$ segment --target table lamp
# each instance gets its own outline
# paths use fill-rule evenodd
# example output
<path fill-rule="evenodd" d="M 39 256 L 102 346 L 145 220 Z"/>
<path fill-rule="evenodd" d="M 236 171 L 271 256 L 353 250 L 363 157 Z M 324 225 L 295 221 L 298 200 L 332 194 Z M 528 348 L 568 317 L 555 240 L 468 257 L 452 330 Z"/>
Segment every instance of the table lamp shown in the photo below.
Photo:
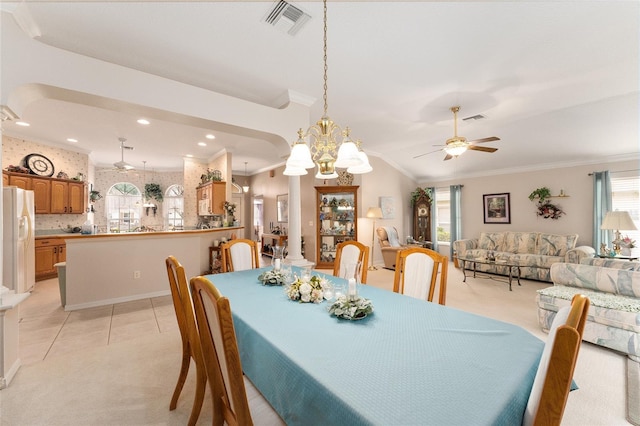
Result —
<path fill-rule="evenodd" d="M 632 219 L 627 211 L 615 211 L 607 212 L 601 225 L 600 229 L 605 230 L 615 230 L 615 239 L 612 241 L 614 250 L 617 256 L 620 252 L 620 242 L 622 241 L 621 237 L 620 230 L 637 230 L 637 229 Z"/>
<path fill-rule="evenodd" d="M 375 237 L 376 219 L 379 219 L 383 217 L 381 207 L 370 207 L 367 212 L 366 215 L 367 218 L 373 218 L 372 233 L 371 258 L 371 264 L 368 270 L 378 270 L 373 264 L 373 258 Z"/>

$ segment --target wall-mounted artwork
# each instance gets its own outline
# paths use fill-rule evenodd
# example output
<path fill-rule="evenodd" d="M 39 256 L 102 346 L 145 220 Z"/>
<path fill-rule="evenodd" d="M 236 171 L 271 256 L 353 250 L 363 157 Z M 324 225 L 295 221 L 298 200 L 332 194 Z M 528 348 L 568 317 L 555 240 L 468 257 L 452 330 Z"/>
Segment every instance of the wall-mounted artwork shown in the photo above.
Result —
<path fill-rule="evenodd" d="M 380 197 L 380 206 L 383 215 L 383 219 L 393 219 L 395 215 L 395 210 L 394 201 L 393 197 Z"/>
<path fill-rule="evenodd" d="M 503 193 L 499 194 L 483 194 L 484 214 L 484 223 L 498 223 L 509 224 L 511 223 L 510 216 L 510 193 Z"/>
<path fill-rule="evenodd" d="M 280 223 L 288 223 L 288 194 L 282 194 L 277 196 L 277 221 Z"/>

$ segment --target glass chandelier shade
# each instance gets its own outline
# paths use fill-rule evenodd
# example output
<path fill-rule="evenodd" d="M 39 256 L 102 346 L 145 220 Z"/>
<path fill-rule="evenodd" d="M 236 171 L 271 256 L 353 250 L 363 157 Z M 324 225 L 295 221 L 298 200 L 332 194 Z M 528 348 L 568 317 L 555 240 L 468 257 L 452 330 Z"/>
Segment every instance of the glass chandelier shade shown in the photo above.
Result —
<path fill-rule="evenodd" d="M 360 141 L 354 142 L 350 137 L 350 132 L 348 127 L 343 130 L 328 117 L 327 85 L 327 1 L 323 0 L 324 10 L 324 46 L 323 50 L 324 74 L 323 96 L 324 102 L 324 114 L 317 123 L 309 127 L 305 133 L 301 128 L 298 132 L 298 140 L 292 145 L 291 154 L 287 160 L 284 175 L 293 176 L 307 174 L 306 170 L 317 166 L 318 170 L 315 178 L 322 179 L 338 178 L 335 168 L 346 168 L 349 173 L 356 174 L 368 173 L 372 170 L 367 157 L 361 149 Z M 306 139 L 309 139 L 309 145 L 307 145 Z"/>
<path fill-rule="evenodd" d="M 460 155 L 466 151 L 468 147 L 465 139 L 456 137 L 447 141 L 444 149 L 443 150 L 449 155 L 456 157 Z"/>

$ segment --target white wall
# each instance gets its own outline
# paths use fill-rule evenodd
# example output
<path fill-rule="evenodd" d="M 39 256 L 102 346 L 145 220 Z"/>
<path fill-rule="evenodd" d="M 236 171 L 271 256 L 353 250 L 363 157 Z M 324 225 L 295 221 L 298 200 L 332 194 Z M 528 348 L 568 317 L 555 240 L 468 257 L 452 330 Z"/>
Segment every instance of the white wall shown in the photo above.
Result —
<path fill-rule="evenodd" d="M 593 201 L 593 177 L 588 175 L 592 172 L 608 170 L 612 172 L 628 170 L 637 170 L 639 165 L 636 161 L 623 161 L 615 163 L 605 163 L 509 174 L 460 179 L 443 182 L 428 182 L 423 185 L 441 187 L 456 184 L 462 184 L 462 238 L 477 238 L 482 231 L 533 231 L 566 234 L 578 233 L 579 237 L 577 245 L 592 245 Z M 511 224 L 485 224 L 483 216 L 483 194 L 510 193 L 511 205 Z M 568 197 L 551 199 L 553 203 L 559 205 L 566 214 L 557 220 L 540 218 L 536 213 L 536 204 L 528 199 L 528 195 L 534 190 L 545 186 L 550 188 L 553 195 L 557 195 L 562 188 Z"/>

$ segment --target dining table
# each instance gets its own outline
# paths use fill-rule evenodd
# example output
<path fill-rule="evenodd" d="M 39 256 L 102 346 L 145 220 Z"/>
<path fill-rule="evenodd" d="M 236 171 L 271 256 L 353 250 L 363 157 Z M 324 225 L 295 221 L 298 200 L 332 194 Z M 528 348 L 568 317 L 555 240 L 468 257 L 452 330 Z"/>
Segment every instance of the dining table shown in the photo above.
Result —
<path fill-rule="evenodd" d="M 289 300 L 283 287 L 263 285 L 257 276 L 272 268 L 262 268 L 206 276 L 230 302 L 243 370 L 245 374 L 288 425 L 520 425 L 544 346 L 542 341 L 519 326 L 366 285 L 358 285 L 358 296 L 371 300 L 375 311 L 359 321 L 337 318 L 329 313 L 330 301 L 307 303 Z M 317 275 L 337 285 L 347 281 L 341 278 L 313 271 Z"/>

